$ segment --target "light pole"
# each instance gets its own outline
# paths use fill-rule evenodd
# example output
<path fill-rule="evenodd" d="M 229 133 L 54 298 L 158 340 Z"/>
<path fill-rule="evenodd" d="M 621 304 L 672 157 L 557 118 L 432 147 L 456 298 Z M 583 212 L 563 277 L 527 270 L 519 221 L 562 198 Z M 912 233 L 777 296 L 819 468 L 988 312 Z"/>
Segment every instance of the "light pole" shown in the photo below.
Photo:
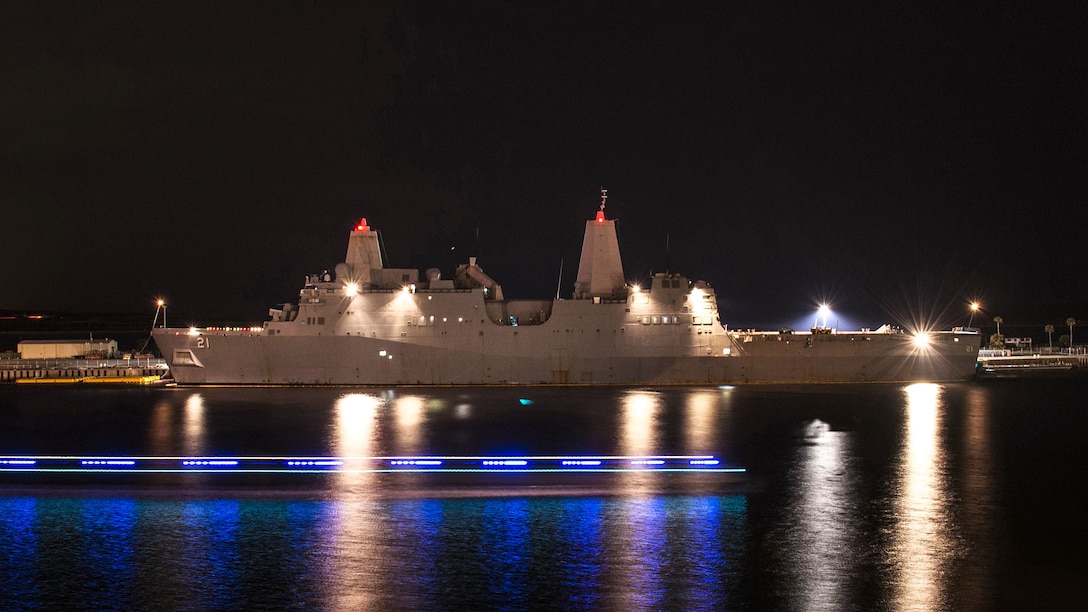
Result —
<path fill-rule="evenodd" d="M 973 321 L 973 317 L 980 307 L 980 304 L 977 302 L 970 302 L 970 314 L 968 328 L 972 328 Z"/>
<path fill-rule="evenodd" d="M 163 328 L 166 328 L 166 307 L 165 300 L 161 298 L 156 298 L 156 309 L 152 324 L 152 331 L 156 328 L 159 312 L 162 311 L 163 315 Z M 140 354 L 144 354 L 147 348 L 148 342 L 152 339 L 150 334 L 139 351 Z"/>
<path fill-rule="evenodd" d="M 166 305 L 163 299 L 159 298 L 156 302 L 157 307 L 155 315 L 152 326 L 152 329 L 156 327 L 159 312 L 161 309 L 163 316 L 163 328 L 166 328 Z"/>

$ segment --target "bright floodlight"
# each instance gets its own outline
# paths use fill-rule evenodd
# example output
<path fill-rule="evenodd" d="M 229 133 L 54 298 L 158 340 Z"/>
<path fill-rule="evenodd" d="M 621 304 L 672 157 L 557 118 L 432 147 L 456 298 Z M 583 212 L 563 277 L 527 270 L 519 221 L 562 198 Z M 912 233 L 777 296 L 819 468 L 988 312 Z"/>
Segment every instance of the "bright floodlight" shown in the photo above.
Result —
<path fill-rule="evenodd" d="M 928 333 L 924 332 L 916 332 L 913 337 L 913 342 L 916 348 L 923 349 L 928 347 L 931 343 L 931 339 Z"/>
<path fill-rule="evenodd" d="M 358 293 L 359 287 L 357 283 L 352 282 L 345 285 L 345 291 L 346 295 L 353 296 Z"/>
<path fill-rule="evenodd" d="M 980 309 L 980 305 L 978 301 L 974 301 L 970 303 L 970 314 L 968 328 L 971 328 L 973 324 L 973 318 L 976 312 Z"/>

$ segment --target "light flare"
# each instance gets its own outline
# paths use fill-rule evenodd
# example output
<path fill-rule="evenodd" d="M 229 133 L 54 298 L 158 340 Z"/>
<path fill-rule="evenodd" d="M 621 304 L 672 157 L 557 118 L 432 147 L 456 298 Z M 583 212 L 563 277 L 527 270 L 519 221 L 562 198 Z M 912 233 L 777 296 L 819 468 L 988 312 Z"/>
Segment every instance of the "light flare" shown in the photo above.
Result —
<path fill-rule="evenodd" d="M 913 343 L 916 349 L 923 350 L 928 349 L 932 342 L 932 338 L 928 332 L 922 331 L 913 333 Z"/>

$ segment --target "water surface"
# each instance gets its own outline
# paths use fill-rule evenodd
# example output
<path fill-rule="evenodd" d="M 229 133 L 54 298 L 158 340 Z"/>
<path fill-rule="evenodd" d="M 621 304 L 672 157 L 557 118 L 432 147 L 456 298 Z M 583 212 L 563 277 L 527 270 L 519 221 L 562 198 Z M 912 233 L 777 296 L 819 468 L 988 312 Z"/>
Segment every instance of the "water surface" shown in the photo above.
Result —
<path fill-rule="evenodd" d="M 748 470 L 744 477 L 714 472 L 427 474 L 364 472 L 312 474 L 232 474 L 0 473 L 0 606 L 4 609 L 236 609 L 300 607 L 326 609 L 623 609 L 972 610 L 1059 605 L 1086 595 L 1084 505 L 1082 380 L 946 384 L 710 388 L 284 389 L 52 389 L 0 386 L 0 455 L 351 457 L 465 455 L 711 455 Z"/>

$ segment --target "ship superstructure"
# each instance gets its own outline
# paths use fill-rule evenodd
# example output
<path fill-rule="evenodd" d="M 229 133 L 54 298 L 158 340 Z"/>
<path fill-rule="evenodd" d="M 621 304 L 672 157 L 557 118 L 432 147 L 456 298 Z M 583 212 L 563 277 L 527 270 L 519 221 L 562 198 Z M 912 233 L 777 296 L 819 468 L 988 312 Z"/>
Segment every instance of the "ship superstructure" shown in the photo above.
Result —
<path fill-rule="evenodd" d="M 715 292 L 708 283 L 669 273 L 655 274 L 646 287 L 625 282 L 614 220 L 605 216 L 605 192 L 595 218 L 587 221 L 575 289 L 570 299 L 506 300 L 501 287 L 471 258 L 445 280 L 438 269 L 427 269 L 421 279 L 417 270 L 385 267 L 377 233 L 363 219 L 350 233 L 345 260 L 330 271 L 308 277 L 296 303 L 273 307 L 264 326 L 242 329 L 192 328 L 156 328 L 152 333 L 178 384 L 360 385 L 637 384 L 702 384 L 960 380 L 972 377 L 980 338 L 972 331 L 930 333 L 916 337 L 888 326 L 872 331 L 786 334 L 732 331 L 720 322 Z"/>

